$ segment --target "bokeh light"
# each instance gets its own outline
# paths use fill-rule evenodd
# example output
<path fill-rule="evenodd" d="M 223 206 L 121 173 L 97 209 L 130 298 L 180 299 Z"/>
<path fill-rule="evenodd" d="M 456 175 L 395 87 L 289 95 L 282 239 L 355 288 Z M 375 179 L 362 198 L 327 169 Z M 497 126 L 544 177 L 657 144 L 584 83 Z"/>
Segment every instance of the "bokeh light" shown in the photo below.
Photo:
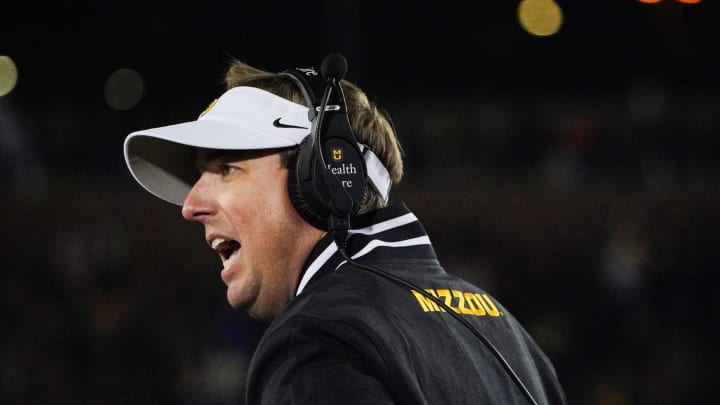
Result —
<path fill-rule="evenodd" d="M 116 110 L 127 110 L 137 105 L 140 101 L 144 93 L 144 85 L 142 77 L 139 72 L 133 69 L 123 68 L 112 73 L 106 81 L 104 92 L 105 100 L 110 107 Z"/>
<path fill-rule="evenodd" d="M 14 88 L 17 82 L 18 74 L 17 68 L 13 60 L 8 56 L 4 55 L 0 55 L 0 97 L 4 96 L 10 93 Z"/>
<path fill-rule="evenodd" d="M 556 34 L 562 26 L 563 16 L 560 6 L 554 0 L 522 0 L 518 7 L 518 15 L 521 26 L 530 34 L 538 36 L 548 36 Z"/>

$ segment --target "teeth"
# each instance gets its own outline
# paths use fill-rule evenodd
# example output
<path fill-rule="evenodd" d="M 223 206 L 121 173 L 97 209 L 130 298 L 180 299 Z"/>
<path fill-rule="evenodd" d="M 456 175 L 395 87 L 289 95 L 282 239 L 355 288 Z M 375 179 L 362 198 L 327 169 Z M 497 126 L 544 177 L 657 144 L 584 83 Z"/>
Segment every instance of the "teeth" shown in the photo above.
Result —
<path fill-rule="evenodd" d="M 240 243 L 234 240 L 221 238 L 215 238 L 210 241 L 210 245 L 221 257 L 224 261 L 229 259 L 236 251 L 240 249 Z"/>
<path fill-rule="evenodd" d="M 213 239 L 211 243 L 211 246 L 213 250 L 217 250 L 218 246 L 223 243 L 227 241 L 226 239 L 222 238 L 215 238 L 217 239 Z"/>

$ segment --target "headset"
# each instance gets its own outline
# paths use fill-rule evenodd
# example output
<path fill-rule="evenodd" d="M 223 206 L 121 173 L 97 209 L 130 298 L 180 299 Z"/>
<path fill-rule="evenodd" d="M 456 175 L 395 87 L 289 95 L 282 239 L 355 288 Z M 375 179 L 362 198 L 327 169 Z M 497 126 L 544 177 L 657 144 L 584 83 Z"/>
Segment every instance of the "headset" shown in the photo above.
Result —
<path fill-rule="evenodd" d="M 347 234 L 350 224 L 350 218 L 358 213 L 360 206 L 368 191 L 368 180 L 367 169 L 364 157 L 350 124 L 344 95 L 340 82 L 347 72 L 347 62 L 344 56 L 336 53 L 327 56 L 323 61 L 320 72 L 311 67 L 307 68 L 293 68 L 283 71 L 279 75 L 291 78 L 300 88 L 308 105 L 308 117 L 311 122 L 311 132 L 300 144 L 293 172 L 289 177 L 288 187 L 291 199 L 297 210 L 306 221 L 320 229 L 333 231 L 340 234 L 340 239 Z"/>
<path fill-rule="evenodd" d="M 289 176 L 288 187 L 293 204 L 304 219 L 317 228 L 329 231 L 333 236 L 339 251 L 346 261 L 355 266 L 417 291 L 437 304 L 471 331 L 494 355 L 529 402 L 536 405 L 536 401 L 525 385 L 500 352 L 487 337 L 443 302 L 415 284 L 376 267 L 356 262 L 346 253 L 346 247 L 351 216 L 356 215 L 368 190 L 367 169 L 363 155 L 350 124 L 344 95 L 340 83 L 347 73 L 347 61 L 343 55 L 336 53 L 324 57 L 320 74 L 313 67 L 288 69 L 278 74 L 290 78 L 298 85 L 308 104 L 308 117 L 311 122 L 311 132 L 300 144 L 293 174 Z"/>

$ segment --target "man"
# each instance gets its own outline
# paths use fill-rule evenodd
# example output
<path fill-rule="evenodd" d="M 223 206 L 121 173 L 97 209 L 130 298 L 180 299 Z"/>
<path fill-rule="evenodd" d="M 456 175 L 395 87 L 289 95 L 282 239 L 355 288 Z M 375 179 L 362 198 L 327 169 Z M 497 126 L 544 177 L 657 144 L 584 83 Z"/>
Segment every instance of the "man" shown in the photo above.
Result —
<path fill-rule="evenodd" d="M 437 260 L 429 238 L 415 215 L 402 203 L 387 204 L 390 184 L 399 182 L 403 172 L 401 148 L 388 118 L 372 104 L 362 90 L 343 78 L 347 67 L 337 56 L 323 64 L 322 74 L 311 67 L 271 74 L 235 60 L 225 76 L 228 90 L 194 121 L 134 132 L 125 140 L 125 156 L 132 175 L 150 193 L 181 206 L 184 218 L 204 224 L 207 244 L 219 254 L 223 266 L 220 276 L 227 286 L 227 299 L 234 308 L 245 310 L 253 317 L 270 323 L 251 360 L 246 387 L 246 404 L 387 404 L 566 403 L 552 363 L 511 314 L 486 291 L 446 272 Z"/>

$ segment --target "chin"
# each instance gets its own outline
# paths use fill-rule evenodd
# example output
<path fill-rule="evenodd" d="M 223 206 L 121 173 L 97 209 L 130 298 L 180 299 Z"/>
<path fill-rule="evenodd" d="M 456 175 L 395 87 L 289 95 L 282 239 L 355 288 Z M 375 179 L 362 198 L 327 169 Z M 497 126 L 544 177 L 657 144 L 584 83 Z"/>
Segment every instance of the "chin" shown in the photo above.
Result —
<path fill-rule="evenodd" d="M 226 298 L 229 304 L 233 309 L 238 310 L 243 310 L 247 309 L 248 305 L 245 301 L 237 297 L 232 294 L 232 289 L 228 289 Z"/>

